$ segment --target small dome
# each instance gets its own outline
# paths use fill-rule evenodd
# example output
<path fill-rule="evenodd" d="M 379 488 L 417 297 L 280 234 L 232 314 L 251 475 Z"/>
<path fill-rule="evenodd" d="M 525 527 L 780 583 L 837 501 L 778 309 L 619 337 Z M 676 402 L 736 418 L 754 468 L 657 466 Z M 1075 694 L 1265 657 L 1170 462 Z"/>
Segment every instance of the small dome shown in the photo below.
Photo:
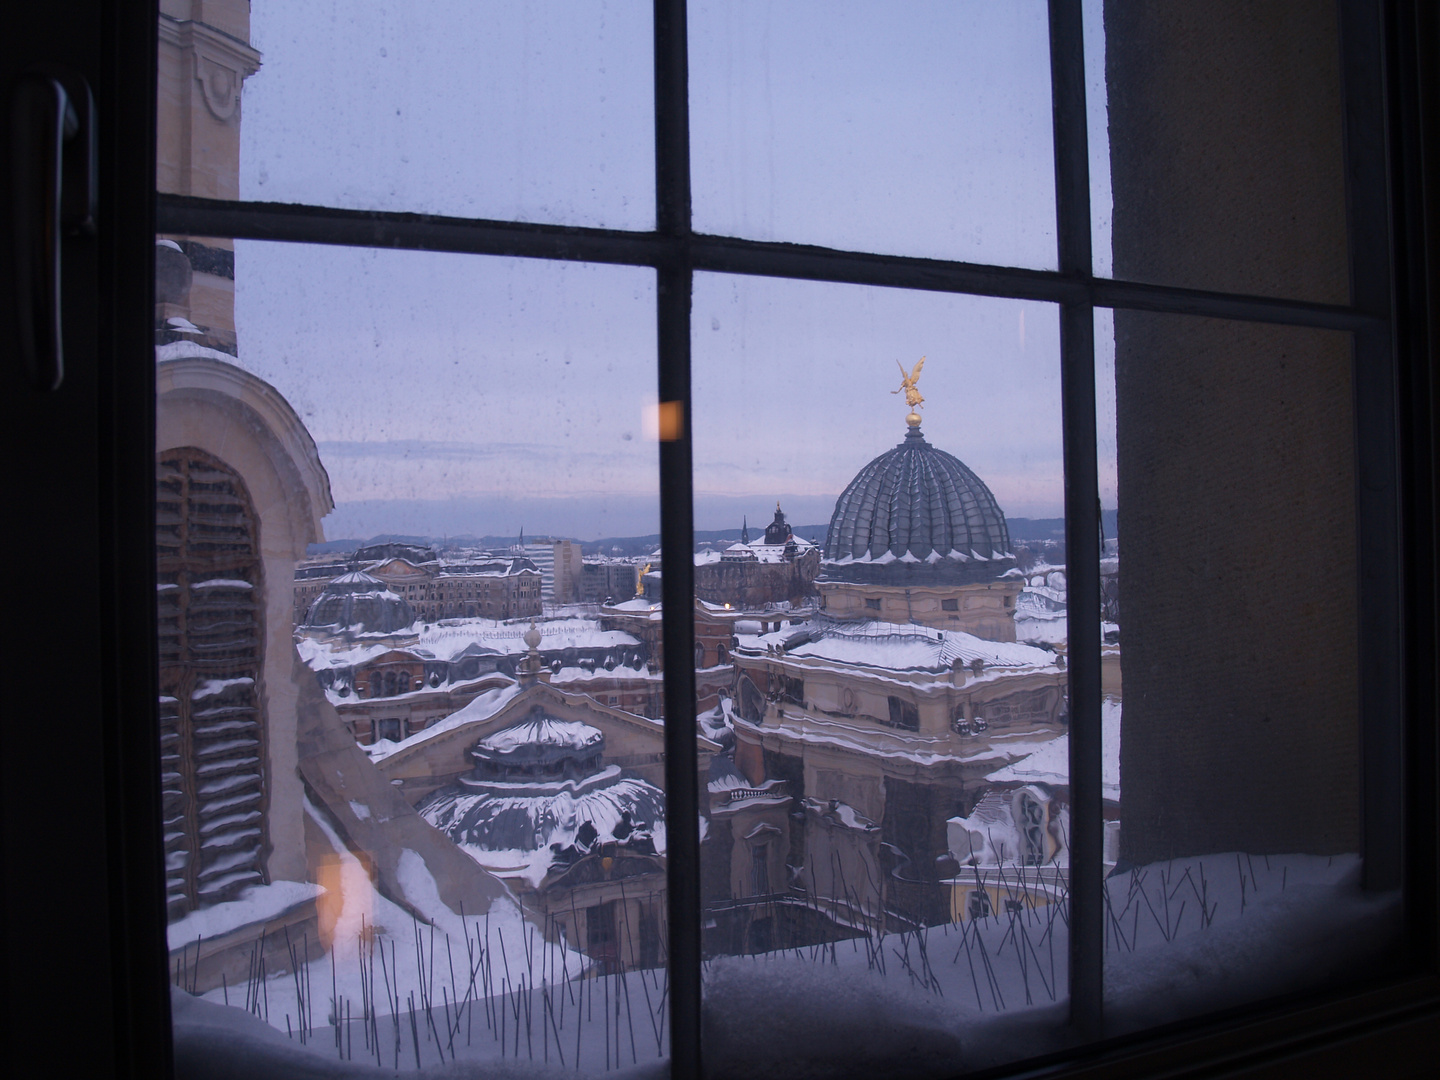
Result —
<path fill-rule="evenodd" d="M 1015 565 L 1005 518 L 989 488 L 959 459 L 928 444 L 917 426 L 911 427 L 903 441 L 862 468 L 838 499 L 827 534 L 823 571 L 824 579 L 879 584 L 964 583 L 994 580 Z"/>
<path fill-rule="evenodd" d="M 513 784 L 504 789 L 472 791 L 455 785 L 438 790 L 417 808 L 423 818 L 457 843 L 494 851 L 541 851 L 553 844 L 570 844 L 587 821 L 591 824 L 602 841 L 612 838 L 623 821 L 628 830 L 664 829 L 665 793 L 644 780 L 622 777 L 617 768 L 611 767 L 580 782 L 568 782 L 562 785 Z M 656 834 L 655 845 L 663 848 L 663 834 Z"/>
<path fill-rule="evenodd" d="M 358 633 L 392 633 L 405 629 L 415 622 L 415 617 L 407 601 L 389 590 L 382 581 L 364 572 L 354 571 L 340 576 L 329 582 L 310 607 L 303 625 L 307 628 L 348 630 Z"/>
<path fill-rule="evenodd" d="M 600 767 L 604 750 L 604 735 L 598 729 L 576 721 L 567 721 L 548 716 L 538 710 L 527 719 L 497 732 L 479 741 L 470 752 L 476 763 L 474 778 L 481 781 L 505 777 L 572 777 L 587 775 Z"/>
<path fill-rule="evenodd" d="M 563 846 L 574 842 L 578 831 L 589 821 L 601 839 L 615 836 L 616 828 L 651 830 L 664 822 L 664 792 L 644 780 L 622 776 L 620 768 L 603 764 L 604 734 L 596 728 L 580 722 L 558 719 L 536 707 L 526 719 L 482 738 L 470 751 L 476 767 L 458 782 L 437 790 L 417 808 L 422 816 L 456 842 L 490 850 L 542 850 L 557 842 Z"/>

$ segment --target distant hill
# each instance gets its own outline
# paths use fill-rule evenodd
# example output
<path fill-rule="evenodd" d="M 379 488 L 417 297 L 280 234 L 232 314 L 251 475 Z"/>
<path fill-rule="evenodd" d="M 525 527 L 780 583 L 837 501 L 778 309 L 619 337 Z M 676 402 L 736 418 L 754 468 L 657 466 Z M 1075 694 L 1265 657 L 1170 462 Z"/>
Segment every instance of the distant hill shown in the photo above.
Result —
<path fill-rule="evenodd" d="M 1006 518 L 1012 542 L 1057 540 L 1063 541 L 1065 537 L 1065 518 L 1030 519 L 1026 518 Z M 1118 512 L 1113 509 L 1102 510 L 1102 526 L 1105 536 L 1109 539 L 1114 539 L 1118 534 Z"/>
<path fill-rule="evenodd" d="M 402 542 L 440 547 L 453 546 L 503 550 L 517 542 L 518 536 L 470 535 L 435 537 L 395 534 L 382 534 L 365 539 L 338 539 L 310 545 L 307 554 L 314 555 L 351 552 L 362 546 L 390 542 Z M 660 547 L 660 533 L 652 533 L 638 536 L 610 537 L 592 541 L 578 541 L 584 554 L 646 555 Z M 1013 517 L 1006 519 L 1012 541 L 1018 543 L 1030 542 L 1063 541 L 1065 537 L 1065 523 L 1063 518 L 1034 519 Z M 696 530 L 694 534 L 697 543 L 739 542 L 741 529 Z M 794 534 L 823 545 L 829 523 L 793 526 Z M 1107 539 L 1118 536 L 1118 512 L 1112 508 L 1102 512 L 1102 524 Z M 749 529 L 752 541 L 763 536 L 763 525 Z M 544 541 L 566 538 L 548 537 L 526 538 Z"/>
<path fill-rule="evenodd" d="M 312 556 L 324 554 L 352 552 L 363 546 L 394 542 L 430 546 L 440 549 L 448 547 L 476 548 L 503 551 L 518 542 L 518 536 L 477 536 L 471 535 L 438 537 L 387 533 L 365 538 L 352 538 L 336 539 L 309 545 L 306 553 Z M 527 537 L 526 543 L 534 541 L 545 542 L 567 538 L 561 537 Z"/>
<path fill-rule="evenodd" d="M 582 542 L 582 549 L 585 554 L 599 553 L 604 554 L 638 555 L 651 553 L 660 546 L 660 535 L 656 533 L 641 536 L 604 538 L 600 540 Z M 741 538 L 741 528 L 718 530 L 694 530 L 694 537 L 697 545 L 707 543 L 712 545 L 739 542 Z M 828 525 L 803 525 L 791 527 L 795 534 L 818 544 L 823 542 Z M 751 542 L 763 538 L 764 531 L 762 527 L 751 527 L 749 531 Z"/>

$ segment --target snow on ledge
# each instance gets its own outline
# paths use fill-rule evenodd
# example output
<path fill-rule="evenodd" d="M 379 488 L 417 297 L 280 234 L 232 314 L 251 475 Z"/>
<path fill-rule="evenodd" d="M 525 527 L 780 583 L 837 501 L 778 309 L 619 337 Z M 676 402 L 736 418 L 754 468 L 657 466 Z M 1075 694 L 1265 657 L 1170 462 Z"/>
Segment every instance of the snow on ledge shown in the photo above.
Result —
<path fill-rule="evenodd" d="M 1049 965 L 1050 946 L 1063 959 L 1069 946 L 1065 924 L 1046 903 L 1015 923 L 1003 916 L 965 923 L 978 968 L 977 938 L 984 936 L 988 959 L 976 979 L 958 926 L 928 930 L 929 954 L 921 961 L 915 936 L 886 935 L 867 949 L 843 941 L 819 962 L 793 951 L 717 959 L 705 971 L 706 1065 L 711 1074 L 736 1076 L 951 1075 L 1066 1049 L 1068 1042 L 1063 967 Z M 1142 867 L 1109 878 L 1110 897 L 1120 906 L 1142 903 L 1130 893 L 1143 888 L 1150 898 L 1141 917 L 1125 924 L 1125 946 L 1108 939 L 1105 957 L 1105 1038 L 1358 976 L 1393 943 L 1400 924 L 1399 894 L 1368 894 L 1359 888 L 1359 859 L 1354 856 L 1252 856 L 1230 852 Z M 270 1026 L 234 1007 L 171 991 L 177 1077 L 183 1080 L 396 1076 L 389 1068 L 397 1059 L 407 1075 L 435 1078 L 598 1076 L 605 1035 L 592 1028 L 584 1032 L 588 1052 L 580 1070 L 571 1056 L 562 1071 L 539 1060 L 501 1061 L 488 1031 L 465 1062 L 435 1063 L 433 1043 L 416 1034 L 414 1044 L 427 1066 L 411 1072 L 409 1040 L 402 1044 L 407 1056 L 392 1055 L 389 1016 L 380 1017 L 386 1069 L 363 1063 L 361 1039 L 354 1039 L 354 1061 L 338 1061 L 330 1030 L 318 1025 L 307 1047 L 284 1035 L 282 1011 L 295 1009 L 289 974 L 269 981 Z M 428 872 L 407 858 L 401 869 L 408 898 L 433 916 L 441 914 Z M 605 1074 L 618 1080 L 661 1080 L 668 1062 L 653 1049 L 638 1064 Z M 1017 933 L 1034 944 L 1049 920 L 1051 933 L 1023 971 L 1001 943 Z M 411 942 L 415 926 L 404 912 L 373 911 L 401 943 Z M 417 986 L 418 968 L 402 948 L 400 987 Z M 889 968 L 883 975 L 869 966 L 873 946 L 882 946 Z M 640 972 L 624 975 L 630 999 L 643 999 Z M 459 937 L 456 917 L 445 910 L 436 929 Z M 911 969 L 933 975 L 938 993 L 927 993 Z M 508 958 L 513 967 L 526 955 L 513 936 Z M 356 988 L 342 968 L 340 993 L 353 998 Z M 514 910 L 506 929 L 529 933 Z M 551 958 L 537 958 L 534 974 L 544 973 Z M 474 1023 L 478 1033 L 486 1011 L 477 1006 Z M 1212 917 L 1198 915 L 1202 894 Z M 1176 894 L 1168 909 L 1162 896 Z"/>
<path fill-rule="evenodd" d="M 167 934 L 169 948 L 173 950 L 194 944 L 198 938 L 215 938 L 240 927 L 272 919 L 300 903 L 317 897 L 326 891 L 317 884 L 288 881 L 278 881 L 267 885 L 252 886 L 244 891 L 238 899 L 198 909 L 169 924 Z"/>

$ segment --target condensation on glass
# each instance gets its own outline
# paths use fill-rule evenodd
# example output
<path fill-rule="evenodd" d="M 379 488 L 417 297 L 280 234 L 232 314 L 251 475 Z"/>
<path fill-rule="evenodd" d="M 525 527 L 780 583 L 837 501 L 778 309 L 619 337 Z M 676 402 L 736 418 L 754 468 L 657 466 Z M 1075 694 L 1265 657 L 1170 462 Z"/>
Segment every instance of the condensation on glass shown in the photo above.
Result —
<path fill-rule="evenodd" d="M 1046 304 L 703 274 L 696 279 L 693 322 L 697 709 L 706 782 L 702 803 L 703 940 L 714 1068 L 758 1051 L 782 1074 L 802 1062 L 859 1071 L 916 1054 L 947 1070 L 1020 1058 L 1061 1041 L 1068 987 L 1069 776 L 1066 592 L 1057 310 Z M 995 1034 L 1028 1014 L 1035 1032 L 1020 1041 Z"/>
<path fill-rule="evenodd" d="M 690 88 L 694 221 L 696 231 L 860 250 L 1039 268 L 1055 268 L 1054 182 L 1047 10 L 1043 1 L 990 4 L 746 3 L 697 3 L 690 6 Z"/>
<path fill-rule="evenodd" d="M 1113 475 L 1120 524 L 1102 559 L 1106 761 L 1118 763 L 1115 787 L 1105 787 L 1106 838 L 1120 864 L 1106 881 L 1106 1010 L 1110 1028 L 1122 1031 L 1365 975 L 1385 964 L 1399 931 L 1399 895 L 1361 890 L 1360 684 L 1355 434 L 1351 336 L 1342 333 L 1117 310 L 1097 315 L 1102 490 Z M 1121 727 L 1120 653 L 1125 659 L 1123 733 Z M 1165 993 L 1157 993 L 1156 973 L 1166 973 Z"/>
<path fill-rule="evenodd" d="M 652 43 L 650 5 L 600 2 L 488 4 L 451 0 L 416 7 L 355 4 L 320 8 L 271 0 L 263 2 L 164 0 L 160 17 L 158 190 L 175 194 L 644 230 L 654 221 Z"/>

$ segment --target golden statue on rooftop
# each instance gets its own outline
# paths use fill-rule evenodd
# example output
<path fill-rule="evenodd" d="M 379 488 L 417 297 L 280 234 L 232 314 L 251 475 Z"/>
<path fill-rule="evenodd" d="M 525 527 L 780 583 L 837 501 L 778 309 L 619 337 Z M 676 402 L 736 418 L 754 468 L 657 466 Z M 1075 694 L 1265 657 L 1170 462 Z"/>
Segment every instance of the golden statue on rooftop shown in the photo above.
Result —
<path fill-rule="evenodd" d="M 896 394 L 904 392 L 907 404 L 911 410 L 906 419 L 908 426 L 917 427 L 921 424 L 921 417 L 914 410 L 922 405 L 925 399 L 918 389 L 917 384 L 925 362 L 923 355 L 911 371 L 907 374 L 903 365 L 896 359 L 902 375 L 902 382 L 900 387 L 891 393 Z"/>

